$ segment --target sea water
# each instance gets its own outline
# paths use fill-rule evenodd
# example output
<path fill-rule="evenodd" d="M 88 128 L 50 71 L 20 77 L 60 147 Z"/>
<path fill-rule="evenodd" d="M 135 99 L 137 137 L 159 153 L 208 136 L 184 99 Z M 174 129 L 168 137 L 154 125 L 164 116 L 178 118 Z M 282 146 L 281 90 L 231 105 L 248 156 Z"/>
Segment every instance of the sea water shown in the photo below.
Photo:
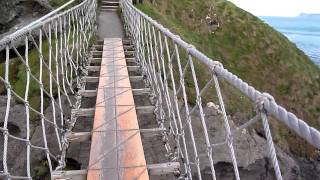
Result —
<path fill-rule="evenodd" d="M 316 64 L 320 66 L 320 14 L 302 14 L 296 17 L 259 17 L 264 21 L 286 36 L 286 37 L 297 45 L 297 47 L 304 51 Z"/>

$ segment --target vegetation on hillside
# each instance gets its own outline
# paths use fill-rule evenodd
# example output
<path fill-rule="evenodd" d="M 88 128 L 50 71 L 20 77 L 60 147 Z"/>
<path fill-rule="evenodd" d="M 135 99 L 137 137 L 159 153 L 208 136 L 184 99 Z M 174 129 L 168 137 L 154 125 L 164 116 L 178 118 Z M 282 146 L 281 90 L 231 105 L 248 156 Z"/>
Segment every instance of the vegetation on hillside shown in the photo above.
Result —
<path fill-rule="evenodd" d="M 191 44 L 211 58 L 219 61 L 223 63 L 224 67 L 261 91 L 266 92 L 274 96 L 277 102 L 303 119 L 310 125 L 320 129 L 320 70 L 308 57 L 283 35 L 275 30 L 255 16 L 237 7 L 229 1 L 223 0 L 156 0 L 152 3 L 146 1 L 142 4 L 138 4 L 138 8 L 160 22 L 176 34 L 180 35 L 182 39 Z M 318 156 L 318 152 L 306 142 L 287 129 L 284 125 L 275 120 L 271 120 L 274 139 L 277 144 L 290 151 L 299 155 Z M 248 101 L 239 101 L 240 94 L 229 87 L 227 91 L 222 92 L 226 101 L 227 110 L 230 115 L 240 118 L 252 116 L 252 111 L 249 113 L 245 112 L 243 108 L 251 107 L 247 105 Z M 211 13 L 210 8 L 217 17 L 220 27 L 213 33 L 209 32 L 205 19 L 208 13 Z M 196 63 L 198 71 L 203 72 L 203 65 Z M 245 116 L 240 116 L 237 112 L 242 110 Z M 203 75 L 203 77 L 199 77 L 200 81 L 208 78 Z M 188 81 L 193 82 L 189 79 L 185 80 Z"/>

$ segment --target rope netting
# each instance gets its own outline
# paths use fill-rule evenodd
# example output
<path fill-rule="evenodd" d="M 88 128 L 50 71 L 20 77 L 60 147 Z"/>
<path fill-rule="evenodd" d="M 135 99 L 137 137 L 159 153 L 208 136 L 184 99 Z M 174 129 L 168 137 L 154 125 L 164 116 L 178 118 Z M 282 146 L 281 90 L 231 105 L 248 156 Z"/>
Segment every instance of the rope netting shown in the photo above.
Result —
<path fill-rule="evenodd" d="M 121 4 L 122 8 L 126 32 L 129 37 L 131 37 L 136 48 L 135 56 L 142 67 L 143 72 L 146 77 L 146 82 L 151 87 L 156 106 L 155 114 L 157 115 L 157 120 L 159 127 L 167 130 L 162 133 L 167 153 L 167 157 L 172 161 L 180 161 L 183 165 L 181 172 L 177 176 L 190 179 L 194 178 L 199 179 L 203 178 L 202 168 L 205 166 L 210 166 L 210 175 L 212 179 L 216 179 L 215 161 L 214 156 L 218 147 L 225 146 L 229 154 L 229 160 L 232 164 L 235 178 L 240 179 L 238 162 L 235 151 L 234 140 L 237 136 L 242 136 L 236 133 L 243 130 L 261 121 L 264 132 L 267 146 L 269 150 L 269 155 L 277 179 L 281 180 L 282 176 L 267 117 L 272 116 L 285 124 L 292 130 L 311 144 L 317 148 L 320 148 L 320 133 L 315 128 L 311 127 L 281 106 L 277 104 L 271 95 L 260 92 L 225 69 L 222 64 L 209 58 L 171 32 L 135 7 L 129 1 L 125 0 Z M 230 127 L 230 118 L 226 112 L 225 102 L 222 93 L 227 93 L 224 88 L 222 92 L 222 85 L 226 84 L 236 90 L 241 96 L 245 95 L 255 108 L 254 117 L 250 120 L 240 125 L 233 130 Z M 210 122 L 204 113 L 205 105 L 204 99 L 218 102 L 223 126 L 218 128 L 224 128 L 225 134 L 224 140 L 220 142 L 216 142 L 212 136 L 212 130 L 207 127 L 216 122 Z M 197 131 L 201 131 L 201 136 Z"/>
<path fill-rule="evenodd" d="M 282 179 L 280 168 L 268 121 L 268 117 L 272 116 L 282 122 L 288 127 L 315 147 L 320 149 L 320 135 L 319 131 L 310 126 L 278 104 L 269 94 L 260 92 L 225 69 L 220 63 L 209 58 L 156 22 L 133 6 L 128 0 L 122 0 L 121 5 L 127 34 L 132 38 L 136 50 L 135 56 L 142 67 L 142 71 L 146 77 L 146 82 L 151 88 L 156 107 L 155 112 L 159 129 L 165 129 L 162 134 L 167 156 L 170 161 L 179 161 L 183 166 L 177 176 L 181 178 L 192 179 L 203 179 L 202 166 L 209 166 L 211 179 L 216 179 L 215 156 L 216 148 L 224 146 L 228 151 L 229 159 L 232 164 L 235 178 L 240 180 L 238 160 L 234 140 L 240 134 L 236 133 L 260 121 L 264 131 L 269 154 L 277 179 Z M 34 22 L 22 29 L 6 37 L 0 41 L 0 49 L 5 51 L 5 59 L 0 61 L 0 95 L 3 115 L 1 120 L 0 129 L 3 135 L 0 142 L 1 146 L 2 165 L 0 169 L 0 178 L 13 179 L 30 179 L 40 172 L 39 162 L 48 169 L 48 173 L 65 168 L 66 151 L 69 145 L 66 135 L 72 130 L 77 118 L 71 113 L 71 109 L 79 109 L 81 99 L 77 92 L 84 87 L 85 66 L 87 65 L 88 48 L 95 31 L 96 11 L 96 0 L 85 0 L 77 5 L 70 7 L 75 0 L 72 0 L 57 10 Z M 255 107 L 255 113 L 253 118 L 234 129 L 226 110 L 226 100 L 223 96 L 225 84 L 235 89 L 250 100 Z M 217 141 L 212 138 L 210 122 L 205 114 L 205 103 L 209 100 L 218 102 L 224 131 L 223 141 Z M 13 124 L 20 124 L 18 131 Z"/>
<path fill-rule="evenodd" d="M 77 109 L 80 105 L 77 96 L 77 91 L 83 88 L 83 84 L 82 75 L 85 74 L 85 68 L 87 60 L 88 47 L 95 31 L 96 11 L 96 4 L 95 0 L 85 0 L 78 4 L 72 0 L 51 13 L 30 24 L 14 33 L 3 38 L 0 42 L 0 47 L 5 53 L 5 60 L 1 60 L 0 83 L 1 98 L 5 100 L 5 108 L 1 122 L 0 130 L 3 135 L 1 138 L 1 149 L 2 165 L 0 171 L 0 177 L 7 179 L 31 179 L 35 177 L 43 175 L 44 170 L 50 176 L 55 169 L 61 169 L 65 167 L 65 156 L 68 145 L 66 134 L 71 130 L 76 119 L 70 113 L 71 108 Z M 20 129 L 15 128 L 14 124 L 18 124 Z"/>

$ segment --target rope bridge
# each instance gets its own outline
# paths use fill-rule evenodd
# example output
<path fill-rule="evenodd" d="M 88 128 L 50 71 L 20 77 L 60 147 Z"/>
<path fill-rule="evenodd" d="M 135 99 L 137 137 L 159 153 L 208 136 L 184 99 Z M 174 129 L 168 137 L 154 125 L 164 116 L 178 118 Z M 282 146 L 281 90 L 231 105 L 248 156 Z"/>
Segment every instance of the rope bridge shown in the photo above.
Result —
<path fill-rule="evenodd" d="M 162 137 L 166 151 L 166 157 L 172 162 L 177 162 L 181 164 L 179 171 L 174 174 L 179 178 L 190 179 L 203 179 L 201 169 L 203 164 L 209 165 L 212 179 L 216 179 L 215 163 L 214 156 L 216 147 L 226 146 L 233 166 L 235 178 L 240 179 L 235 147 L 233 140 L 235 136 L 242 136 L 238 132 L 261 121 L 265 133 L 269 155 L 277 179 L 281 180 L 282 176 L 267 117 L 272 116 L 284 124 L 290 129 L 315 147 L 320 148 L 320 132 L 312 127 L 278 104 L 270 94 L 260 92 L 224 68 L 222 64 L 209 58 L 192 46 L 133 6 L 129 0 L 122 0 L 120 4 L 124 22 L 124 27 L 135 48 L 134 54 L 142 70 L 145 82 L 150 87 L 155 107 L 154 112 Z M 72 131 L 77 119 L 77 115 L 69 112 L 68 108 L 79 109 L 81 104 L 79 90 L 83 90 L 87 73 L 90 41 L 95 36 L 96 12 L 97 5 L 95 0 L 85 0 L 74 6 L 76 0 L 72 0 L 58 9 L 18 31 L 6 37 L 0 41 L 0 48 L 5 50 L 4 72 L 0 78 L 1 85 L 6 99 L 6 108 L 3 123 L 0 129 L 3 134 L 2 168 L 0 174 L 0 178 L 15 179 L 32 179 L 32 162 L 38 158 L 36 151 L 40 151 L 46 155 L 46 162 L 51 175 L 56 170 L 63 170 L 66 166 L 66 154 L 69 144 L 67 134 Z M 255 114 L 253 118 L 233 130 L 230 124 L 230 118 L 227 114 L 221 86 L 222 83 L 226 83 L 250 99 L 255 105 Z M 209 122 L 204 112 L 204 103 L 207 99 L 216 100 L 219 105 L 218 109 L 222 116 L 223 124 L 225 135 L 222 142 L 213 143 L 208 126 Z M 8 147 L 12 141 L 19 141 L 24 145 L 22 149 L 26 158 L 23 162 L 23 174 L 17 174 L 10 170 L 13 159 L 8 159 Z M 24 121 L 26 131 L 26 135 L 22 137 L 10 132 L 10 121 Z M 42 142 L 33 142 L 30 135 L 31 125 L 35 120 L 41 125 Z M 18 103 L 24 106 L 24 117 L 19 119 L 12 119 L 12 103 Z M 200 144 L 195 136 L 194 116 L 199 117 L 201 126 L 201 134 L 204 144 Z M 20 66 L 18 74 L 22 74 L 22 86 L 13 85 L 17 80 L 17 71 L 13 71 L 13 60 L 17 61 Z M 54 130 L 55 137 L 47 137 L 47 131 Z M 55 138 L 55 144 L 48 144 L 48 138 Z M 50 112 L 45 111 L 46 107 L 51 107 Z M 197 67 L 204 67 L 204 72 Z"/>
<path fill-rule="evenodd" d="M 31 163 L 36 158 L 33 152 L 40 151 L 46 154 L 47 165 L 51 174 L 53 170 L 53 159 L 57 165 L 57 169 L 64 168 L 65 164 L 65 152 L 68 146 L 68 142 L 66 141 L 65 134 L 72 129 L 72 125 L 75 121 L 75 117 L 68 117 L 62 102 L 63 98 L 67 100 L 68 106 L 75 108 L 79 107 L 79 102 L 74 98 L 70 97 L 76 95 L 75 88 L 81 89 L 83 85 L 82 76 L 87 57 L 89 42 L 95 30 L 95 18 L 96 2 L 93 0 L 86 0 L 79 4 L 68 9 L 69 5 L 73 5 L 75 0 L 73 0 L 49 14 L 33 23 L 1 40 L 0 45 L 1 49 L 5 49 L 6 57 L 4 64 L 5 73 L 0 78 L 1 86 L 5 86 L 7 103 L 3 125 L 0 129 L 3 134 L 3 145 L 2 160 L 3 168 L 0 176 L 3 178 L 16 179 L 31 179 Z M 11 141 L 19 141 L 25 144 L 25 147 L 21 147 L 24 151 L 26 159 L 21 166 L 25 168 L 25 176 L 18 175 L 10 171 L 9 162 L 15 159 L 8 159 L 8 147 Z M 8 125 L 11 114 L 10 112 L 12 101 L 16 101 L 24 106 L 25 119 L 11 119 L 11 121 L 25 121 L 26 133 L 24 137 L 13 135 L 8 129 Z M 15 72 L 11 72 L 12 67 L 18 64 L 11 64 L 12 58 L 17 58 L 22 67 L 18 73 L 24 73 L 22 87 L 16 87 L 12 86 L 12 82 L 17 80 L 9 77 L 15 76 Z M 43 142 L 34 144 L 31 140 L 30 124 L 36 120 L 40 120 L 42 132 Z M 55 144 L 48 144 L 46 131 L 53 128 L 55 132 Z M 30 93 L 34 93 L 39 104 L 30 102 Z M 52 108 L 51 113 L 45 113 L 45 104 L 50 103 Z M 29 66 L 30 61 L 37 61 L 33 65 L 34 67 Z M 18 49 L 18 46 L 23 46 L 25 51 Z M 32 47 L 37 52 L 30 52 Z"/>

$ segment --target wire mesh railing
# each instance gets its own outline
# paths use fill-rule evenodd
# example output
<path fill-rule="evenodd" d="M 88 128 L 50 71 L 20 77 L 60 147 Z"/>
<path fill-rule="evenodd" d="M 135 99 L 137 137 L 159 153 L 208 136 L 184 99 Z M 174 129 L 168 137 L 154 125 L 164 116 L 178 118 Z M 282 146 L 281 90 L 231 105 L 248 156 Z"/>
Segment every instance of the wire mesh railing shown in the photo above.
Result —
<path fill-rule="evenodd" d="M 124 19 L 126 32 L 129 37 L 131 37 L 136 48 L 136 52 L 135 56 L 142 67 L 144 75 L 147 77 L 147 82 L 151 87 L 156 103 L 156 112 L 158 125 L 162 128 L 167 130 L 162 134 L 166 149 L 168 158 L 172 161 L 179 161 L 184 165 L 178 177 L 193 179 L 191 178 L 202 179 L 203 177 L 202 168 L 204 164 L 210 167 L 210 172 L 212 179 L 216 179 L 215 162 L 214 156 L 216 147 L 224 146 L 227 147 L 231 164 L 232 162 L 235 179 L 240 179 L 239 170 L 233 139 L 237 136 L 242 136 L 235 133 L 261 121 L 264 132 L 271 162 L 277 179 L 279 180 L 283 179 L 269 126 L 268 117 L 272 116 L 284 124 L 315 147 L 320 149 L 320 135 L 319 131 L 309 125 L 281 106 L 277 104 L 272 96 L 266 93 L 261 93 L 224 68 L 222 64 L 209 58 L 168 30 L 132 5 L 128 0 L 123 0 L 121 5 Z M 254 117 L 250 120 L 238 126 L 235 130 L 230 128 L 230 118 L 226 112 L 225 102 L 222 93 L 228 93 L 221 90 L 221 83 L 228 85 L 247 97 L 249 101 L 253 102 L 255 109 Z M 221 113 L 225 134 L 223 142 L 215 142 L 207 125 L 213 122 L 208 122 L 204 112 L 204 99 L 215 101 L 219 104 L 219 112 Z M 200 128 L 196 128 L 197 124 L 196 120 L 200 122 Z M 201 129 L 201 138 L 199 138 L 199 132 L 194 131 Z"/>
<path fill-rule="evenodd" d="M 88 47 L 95 31 L 96 11 L 96 0 L 85 0 L 78 4 L 75 4 L 75 0 L 72 0 L 51 13 L 30 24 L 14 33 L 3 38 L 0 42 L 0 48 L 5 50 L 5 59 L 1 61 L 0 76 L 0 88 L 1 98 L 6 99 L 5 106 L 4 117 L 1 121 L 0 131 L 4 134 L 1 138 L 1 151 L 2 162 L 0 173 L 0 178 L 11 179 L 31 179 L 39 174 L 43 171 L 43 167 L 39 167 L 39 161 L 47 170 L 47 175 L 51 175 L 54 169 L 62 169 L 65 165 L 65 155 L 68 144 L 66 137 L 66 133 L 72 129 L 75 119 L 70 113 L 70 108 L 79 108 L 79 102 L 77 99 L 77 90 L 83 88 L 82 74 L 85 73 L 84 68 L 87 61 Z M 22 124 L 19 128 L 18 132 L 11 128 L 16 124 Z M 15 110 L 20 107 L 19 111 Z"/>

